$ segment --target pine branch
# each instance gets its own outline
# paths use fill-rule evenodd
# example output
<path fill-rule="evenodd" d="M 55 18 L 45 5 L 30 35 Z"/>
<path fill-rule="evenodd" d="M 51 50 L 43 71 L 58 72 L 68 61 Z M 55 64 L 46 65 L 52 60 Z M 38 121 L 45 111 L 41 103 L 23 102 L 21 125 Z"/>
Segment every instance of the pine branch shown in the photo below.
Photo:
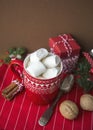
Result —
<path fill-rule="evenodd" d="M 80 59 L 79 63 L 78 61 L 76 72 L 75 70 L 74 74 L 80 77 L 77 78 L 77 83 L 78 83 L 80 87 L 82 87 L 85 92 L 89 92 L 92 88 L 93 90 L 93 83 L 90 79 L 91 77 L 90 72 L 89 72 L 91 67 L 87 60 L 85 58 L 81 58 L 83 59 Z"/>
<path fill-rule="evenodd" d="M 27 53 L 27 49 L 23 47 L 17 47 L 19 48 L 12 47 L 14 48 L 10 48 L 7 50 L 7 54 L 4 58 L 0 58 L 0 60 L 3 60 L 3 62 L 8 64 L 9 62 L 10 64 L 11 59 L 14 58 L 22 60 L 24 59 Z"/>

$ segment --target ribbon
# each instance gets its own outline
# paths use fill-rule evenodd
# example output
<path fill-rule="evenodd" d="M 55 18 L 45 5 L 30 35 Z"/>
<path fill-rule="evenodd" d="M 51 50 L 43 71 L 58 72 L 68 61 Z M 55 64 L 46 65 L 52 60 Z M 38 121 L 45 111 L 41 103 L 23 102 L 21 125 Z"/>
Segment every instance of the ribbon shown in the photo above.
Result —
<path fill-rule="evenodd" d="M 14 95 L 17 94 L 17 93 L 22 91 L 24 86 L 23 83 L 22 81 L 22 83 L 16 79 L 16 80 L 11 81 L 16 84 L 18 87 L 17 91 L 14 93 Z"/>
<path fill-rule="evenodd" d="M 75 55 L 77 56 L 70 57 L 72 58 L 62 59 L 63 65 L 63 72 L 67 73 L 65 72 L 71 72 L 74 68 L 75 70 L 75 66 L 78 60 L 79 56 L 80 55 Z"/>
<path fill-rule="evenodd" d="M 75 40 L 73 38 L 69 38 L 67 34 L 63 34 L 65 35 L 59 35 L 58 37 L 62 38 L 61 39 L 61 41 L 55 42 L 55 45 L 54 43 L 53 48 L 58 44 L 63 43 L 65 48 L 67 52 L 68 57 L 70 57 L 72 53 L 72 48 L 70 44 L 69 45 L 69 41 Z"/>

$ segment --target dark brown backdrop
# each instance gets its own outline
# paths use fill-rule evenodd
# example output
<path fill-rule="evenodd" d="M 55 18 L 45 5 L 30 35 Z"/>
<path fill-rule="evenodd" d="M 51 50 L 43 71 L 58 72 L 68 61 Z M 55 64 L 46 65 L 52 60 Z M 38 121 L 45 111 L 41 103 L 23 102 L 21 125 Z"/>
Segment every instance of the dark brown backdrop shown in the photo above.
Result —
<path fill-rule="evenodd" d="M 32 51 L 34 51 L 34 50 L 42 47 L 49 48 L 48 45 L 48 38 L 54 36 L 55 36 L 61 33 L 69 33 L 73 34 L 73 35 L 80 44 L 81 46 L 87 50 L 93 48 L 92 41 L 93 43 L 93 1 L 91 0 L 0 0 L 0 53 L 12 46 L 24 46 L 28 48 Z"/>

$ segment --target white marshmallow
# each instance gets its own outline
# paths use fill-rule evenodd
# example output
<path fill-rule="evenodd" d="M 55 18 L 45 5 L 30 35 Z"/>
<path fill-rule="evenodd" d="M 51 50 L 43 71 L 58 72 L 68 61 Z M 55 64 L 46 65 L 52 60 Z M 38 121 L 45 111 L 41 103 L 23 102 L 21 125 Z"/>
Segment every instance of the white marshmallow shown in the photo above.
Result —
<path fill-rule="evenodd" d="M 60 57 L 56 55 L 52 55 L 50 56 L 49 56 L 43 59 L 42 62 L 47 68 L 50 68 L 58 66 L 58 65 L 61 61 Z"/>
<path fill-rule="evenodd" d="M 31 54 L 30 56 L 30 60 L 31 62 L 35 62 L 39 61 L 47 56 L 49 52 L 48 53 L 47 49 L 43 48 L 41 48 Z"/>
<path fill-rule="evenodd" d="M 60 67 L 54 67 L 56 68 L 51 68 L 47 69 L 45 73 L 42 74 L 42 76 L 46 79 L 48 79 L 56 77 L 60 71 Z"/>
<path fill-rule="evenodd" d="M 39 61 L 37 62 L 33 63 L 35 62 L 30 63 L 30 64 L 26 69 L 32 76 L 36 77 L 40 75 L 46 71 L 46 67 L 42 64 L 43 63 Z"/>

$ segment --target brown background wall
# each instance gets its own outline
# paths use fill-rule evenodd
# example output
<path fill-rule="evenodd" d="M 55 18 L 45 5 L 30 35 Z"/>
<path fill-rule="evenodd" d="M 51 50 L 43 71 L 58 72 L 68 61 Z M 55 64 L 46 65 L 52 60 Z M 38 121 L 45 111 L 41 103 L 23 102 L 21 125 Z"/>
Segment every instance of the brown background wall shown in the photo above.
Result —
<path fill-rule="evenodd" d="M 87 50 L 93 48 L 92 41 L 93 43 L 93 1 L 91 0 L 0 0 L 0 53 L 12 46 L 24 46 L 28 48 L 32 51 L 34 51 L 34 50 L 42 47 L 49 48 L 48 45 L 48 38 L 54 36 L 55 36 L 61 33 L 71 33 L 76 39 L 83 48 Z"/>

